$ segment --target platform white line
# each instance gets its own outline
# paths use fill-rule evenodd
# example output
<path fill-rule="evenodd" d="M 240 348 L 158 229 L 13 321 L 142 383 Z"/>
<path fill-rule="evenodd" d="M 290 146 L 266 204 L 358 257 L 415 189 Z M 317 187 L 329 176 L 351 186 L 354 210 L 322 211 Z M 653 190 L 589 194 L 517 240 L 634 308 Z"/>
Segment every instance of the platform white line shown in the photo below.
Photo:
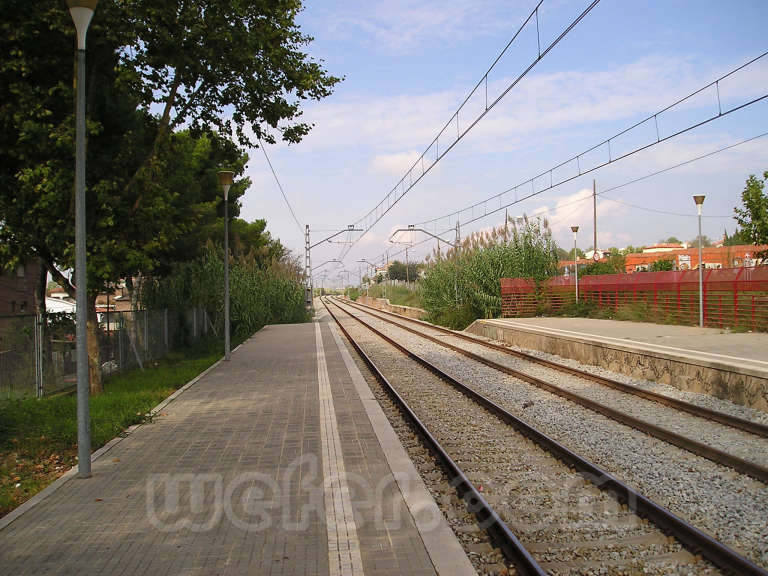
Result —
<path fill-rule="evenodd" d="M 427 488 L 374 395 L 354 361 L 336 326 L 331 321 L 329 325 L 336 344 L 373 428 L 388 464 L 421 537 L 423 543 L 437 574 L 441 576 L 478 576 L 462 547 Z"/>
<path fill-rule="evenodd" d="M 364 574 L 359 543 L 346 474 L 324 350 L 320 324 L 315 322 L 319 392 L 320 416 L 320 425 L 323 465 L 325 507 L 330 576 L 363 576 Z"/>

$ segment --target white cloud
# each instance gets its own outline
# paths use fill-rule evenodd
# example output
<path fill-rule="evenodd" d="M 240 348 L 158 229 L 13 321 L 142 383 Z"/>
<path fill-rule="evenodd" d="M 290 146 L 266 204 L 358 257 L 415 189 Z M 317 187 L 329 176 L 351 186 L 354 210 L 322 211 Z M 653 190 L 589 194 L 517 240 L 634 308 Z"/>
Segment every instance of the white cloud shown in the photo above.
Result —
<path fill-rule="evenodd" d="M 627 125 L 653 113 L 704 84 L 717 74 L 710 69 L 701 69 L 688 60 L 651 56 L 609 70 L 556 72 L 531 75 L 522 82 L 469 133 L 470 139 L 453 152 L 463 155 L 515 150 L 543 139 L 555 130 L 562 133 L 579 126 L 626 120 Z M 370 148 L 373 152 L 402 153 L 403 149 L 424 151 L 452 115 L 468 90 L 464 87 L 419 94 L 388 96 L 358 94 L 330 100 L 306 107 L 306 119 L 317 124 L 300 148 L 301 153 L 322 149 L 345 149 Z M 681 121 L 677 114 L 685 114 L 690 124 L 691 107 L 699 106 L 702 117 L 717 109 L 716 93 L 711 90 L 658 118 L 661 136 L 676 130 Z M 743 102 L 768 83 L 768 65 L 753 68 L 749 78 L 740 78 L 742 89 L 739 97 Z M 655 127 L 648 123 L 612 143 L 618 149 L 655 138 Z M 485 101 L 483 92 L 470 100 L 460 114 L 460 126 L 466 126 L 484 109 Z M 455 128 L 451 125 L 439 142 L 442 149 L 455 140 Z M 504 78 L 489 82 L 490 94 L 500 92 L 510 79 Z M 598 142 L 585 142 L 574 154 Z M 606 129 L 605 138 L 616 131 Z"/>
<path fill-rule="evenodd" d="M 351 40 L 357 43 L 362 41 L 389 52 L 398 54 L 411 53 L 428 43 L 439 41 L 461 42 L 506 30 L 514 30 L 518 25 L 510 17 L 510 11 L 507 6 L 484 0 L 454 0 L 450 2 L 439 0 L 423 0 L 417 4 L 404 0 L 390 0 L 370 1 L 354 2 L 319 13 L 313 26 L 323 26 L 326 35 L 338 40 Z"/>
<path fill-rule="evenodd" d="M 572 246 L 573 236 L 570 227 L 574 225 L 580 226 L 579 235 L 581 239 L 580 246 L 592 245 L 594 214 L 593 216 L 592 189 L 583 188 L 574 193 L 555 198 L 552 203 L 535 208 L 530 214 L 546 217 L 552 230 L 555 240 L 562 246 Z M 610 223 L 619 221 L 628 214 L 629 210 L 627 206 L 613 202 L 606 202 L 598 200 L 597 210 L 598 214 L 598 244 L 602 247 L 610 246 L 618 241 L 623 242 L 620 236 L 627 236 L 619 231 L 613 230 Z M 600 226 L 602 221 L 608 223 L 605 227 Z"/>
<path fill-rule="evenodd" d="M 392 176 L 401 176 L 420 158 L 420 153 L 415 151 L 403 153 L 383 154 L 374 156 L 371 161 L 371 166 L 374 171 L 391 175 Z"/>

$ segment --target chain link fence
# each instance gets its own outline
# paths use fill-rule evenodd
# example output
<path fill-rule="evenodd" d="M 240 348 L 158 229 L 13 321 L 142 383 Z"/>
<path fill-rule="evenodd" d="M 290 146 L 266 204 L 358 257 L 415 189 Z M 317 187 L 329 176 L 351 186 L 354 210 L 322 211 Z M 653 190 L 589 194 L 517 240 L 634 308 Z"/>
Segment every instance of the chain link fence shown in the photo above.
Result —
<path fill-rule="evenodd" d="M 56 314 L 0 316 L 0 399 L 34 395 L 40 397 L 68 389 L 76 384 L 75 314 L 55 313 Z M 143 369 L 145 365 L 163 357 L 171 350 L 188 347 L 210 335 L 216 336 L 214 327 L 204 309 L 193 309 L 184 311 L 164 310 L 140 310 L 98 313 L 101 370 L 104 376 L 135 368 Z"/>

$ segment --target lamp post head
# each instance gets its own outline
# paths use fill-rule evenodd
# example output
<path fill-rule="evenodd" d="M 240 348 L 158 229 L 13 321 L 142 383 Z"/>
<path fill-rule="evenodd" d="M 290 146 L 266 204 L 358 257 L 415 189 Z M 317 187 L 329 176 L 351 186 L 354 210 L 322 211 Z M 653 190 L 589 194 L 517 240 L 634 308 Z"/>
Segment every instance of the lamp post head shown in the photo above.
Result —
<path fill-rule="evenodd" d="M 694 195 L 693 198 L 695 203 L 697 207 L 698 215 L 701 216 L 702 212 L 702 207 L 705 197 L 704 195 Z"/>
<path fill-rule="evenodd" d="M 78 50 L 85 50 L 86 44 L 86 33 L 99 0 L 66 0 L 67 5 L 76 28 L 77 34 Z"/>
<path fill-rule="evenodd" d="M 576 234 L 578 232 L 579 228 L 579 226 L 571 226 L 571 229 L 574 234 Z"/>
<path fill-rule="evenodd" d="M 233 183 L 234 177 L 234 172 L 230 171 L 218 171 L 218 179 L 219 183 L 224 193 L 224 197 L 226 201 L 228 198 L 228 193 L 230 188 Z"/>

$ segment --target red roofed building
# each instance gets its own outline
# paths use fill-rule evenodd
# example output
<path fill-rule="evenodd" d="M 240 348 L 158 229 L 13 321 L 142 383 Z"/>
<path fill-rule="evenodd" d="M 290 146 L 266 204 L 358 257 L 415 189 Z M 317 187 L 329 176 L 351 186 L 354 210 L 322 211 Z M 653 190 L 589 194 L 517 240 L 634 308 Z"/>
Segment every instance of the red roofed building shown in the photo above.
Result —
<path fill-rule="evenodd" d="M 626 255 L 625 272 L 647 271 L 652 263 L 661 260 L 672 260 L 675 270 L 697 269 L 699 265 L 698 247 L 692 247 L 684 248 L 679 245 L 660 244 L 644 249 L 642 253 L 635 253 Z M 705 268 L 728 268 L 759 265 L 761 262 L 755 259 L 755 253 L 764 250 L 768 249 L 768 246 L 750 245 L 738 245 L 734 246 L 712 246 L 702 248 L 702 255 Z"/>

